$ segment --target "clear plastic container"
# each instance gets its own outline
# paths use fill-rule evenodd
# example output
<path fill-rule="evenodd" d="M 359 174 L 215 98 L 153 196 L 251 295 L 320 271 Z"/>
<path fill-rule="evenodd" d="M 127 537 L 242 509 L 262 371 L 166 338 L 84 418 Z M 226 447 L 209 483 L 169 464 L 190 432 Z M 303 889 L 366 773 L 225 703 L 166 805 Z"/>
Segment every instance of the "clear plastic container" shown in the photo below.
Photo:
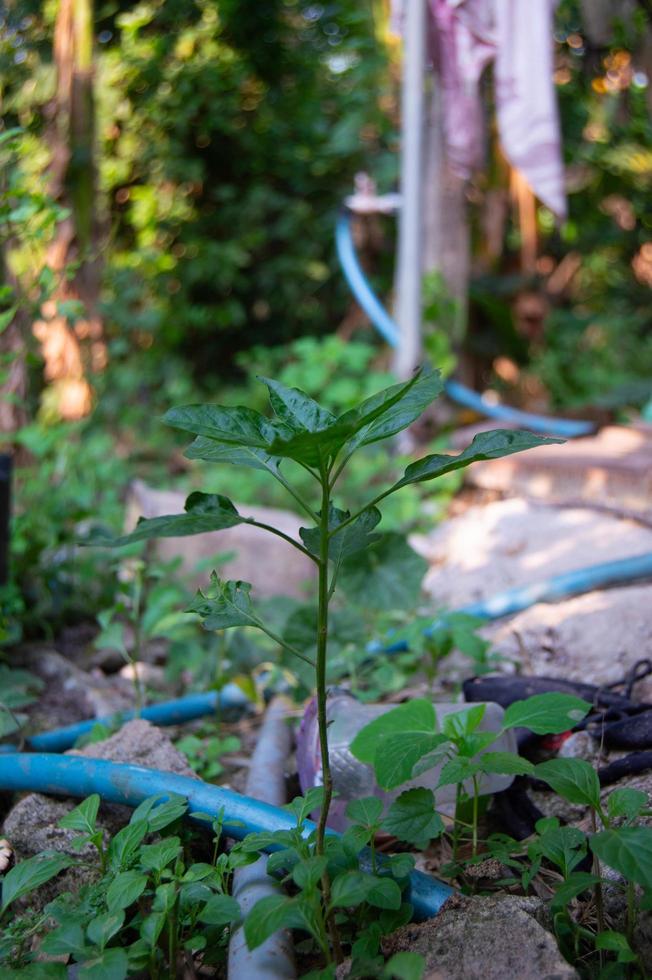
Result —
<path fill-rule="evenodd" d="M 390 802 L 407 789 L 419 786 L 436 790 L 436 803 L 438 810 L 453 813 L 457 788 L 453 785 L 437 788 L 443 762 L 392 791 L 383 791 L 377 785 L 372 767 L 359 761 L 350 751 L 350 745 L 357 733 L 369 723 L 397 705 L 363 704 L 348 693 L 339 691 L 329 696 L 327 705 L 329 754 L 336 797 L 332 807 L 329 823 L 334 829 L 343 829 L 346 825 L 344 811 L 348 801 L 374 795 Z M 307 707 L 297 738 L 297 762 L 302 791 L 322 783 L 321 758 L 315 699 Z M 481 795 L 489 795 L 507 789 L 513 781 L 513 776 L 493 774 L 481 774 L 479 778 L 479 791 Z M 484 716 L 478 730 L 499 732 L 503 724 L 504 709 L 496 703 L 486 701 Z M 511 730 L 499 736 L 486 751 L 517 752 L 515 733 Z M 472 705 L 436 702 L 435 706 L 438 720 L 448 714 L 462 711 Z M 464 789 L 469 793 L 473 792 L 470 779 Z"/>

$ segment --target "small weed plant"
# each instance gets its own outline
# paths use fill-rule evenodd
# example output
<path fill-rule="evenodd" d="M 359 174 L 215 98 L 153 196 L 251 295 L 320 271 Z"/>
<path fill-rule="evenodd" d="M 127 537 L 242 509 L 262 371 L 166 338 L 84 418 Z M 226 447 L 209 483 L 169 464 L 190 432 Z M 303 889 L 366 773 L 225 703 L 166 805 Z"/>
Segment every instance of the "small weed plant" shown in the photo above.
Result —
<path fill-rule="evenodd" d="M 329 607 L 339 583 L 364 552 L 382 549 L 387 541 L 377 530 L 382 517 L 378 505 L 404 488 L 428 482 L 481 460 L 499 458 L 550 441 L 526 432 L 499 430 L 478 434 L 468 448 L 459 455 L 432 454 L 408 465 L 402 477 L 352 513 L 338 504 L 338 482 L 357 450 L 390 438 L 413 424 L 443 389 L 438 371 L 421 370 L 407 381 L 382 390 L 342 414 L 336 415 L 300 390 L 269 379 L 261 379 L 267 388 L 274 418 L 247 407 L 200 405 L 173 409 L 165 415 L 167 423 L 196 437 L 187 452 L 187 457 L 263 470 L 282 485 L 308 521 L 297 542 L 279 529 L 239 513 L 232 501 L 221 495 L 195 492 L 187 499 L 184 514 L 142 520 L 131 534 L 112 542 L 117 546 L 151 538 L 184 536 L 246 524 L 259 527 L 293 545 L 317 566 L 317 599 L 312 622 L 314 658 L 289 640 L 270 629 L 255 609 L 248 582 L 220 580 L 214 572 L 210 590 L 199 595 L 191 607 L 209 631 L 245 626 L 260 629 L 281 647 L 309 665 L 315 676 L 323 785 L 319 816 L 312 846 L 329 941 L 323 951 L 328 961 L 342 957 L 327 850 L 326 829 L 333 791 L 329 759 L 326 707 L 329 636 Z M 297 464 L 310 477 L 314 491 L 311 498 L 300 492 L 285 478 L 283 467 L 286 462 Z"/>

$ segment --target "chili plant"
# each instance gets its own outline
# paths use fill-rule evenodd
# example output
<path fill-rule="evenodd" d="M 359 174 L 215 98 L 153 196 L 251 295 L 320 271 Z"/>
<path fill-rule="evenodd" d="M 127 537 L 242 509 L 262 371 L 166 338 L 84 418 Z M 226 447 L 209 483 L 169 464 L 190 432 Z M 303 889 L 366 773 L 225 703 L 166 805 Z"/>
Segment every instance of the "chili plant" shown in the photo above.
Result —
<path fill-rule="evenodd" d="M 468 448 L 458 455 L 432 454 L 408 465 L 402 477 L 353 513 L 336 506 L 338 481 L 357 449 L 390 438 L 410 426 L 442 391 L 439 373 L 421 369 L 409 380 L 384 389 L 338 417 L 301 391 L 264 378 L 275 418 L 270 418 L 250 408 L 195 405 L 170 410 L 163 421 L 196 437 L 186 453 L 187 457 L 263 470 L 280 483 L 310 522 L 300 533 L 301 541 L 294 540 L 277 528 L 241 514 L 229 499 L 219 494 L 192 493 L 186 501 L 184 514 L 141 520 L 131 534 L 113 541 L 114 546 L 152 538 L 185 536 L 247 524 L 264 529 L 298 549 L 317 566 L 317 606 L 315 618 L 316 656 L 314 660 L 284 637 L 270 630 L 254 609 L 248 582 L 221 581 L 214 572 L 210 592 L 200 593 L 190 609 L 199 614 L 207 631 L 242 626 L 255 626 L 314 669 L 324 790 L 316 838 L 316 856 L 323 856 L 326 826 L 333 790 L 329 761 L 326 712 L 329 606 L 338 583 L 338 576 L 355 554 L 382 545 L 383 536 L 376 531 L 382 516 L 377 504 L 406 487 L 432 480 L 480 460 L 502 457 L 552 441 L 527 432 L 500 430 L 479 433 Z M 316 493 L 310 499 L 292 485 L 283 468 L 285 463 L 295 463 L 313 478 Z M 326 873 L 321 880 L 325 905 L 330 906 L 330 885 Z"/>

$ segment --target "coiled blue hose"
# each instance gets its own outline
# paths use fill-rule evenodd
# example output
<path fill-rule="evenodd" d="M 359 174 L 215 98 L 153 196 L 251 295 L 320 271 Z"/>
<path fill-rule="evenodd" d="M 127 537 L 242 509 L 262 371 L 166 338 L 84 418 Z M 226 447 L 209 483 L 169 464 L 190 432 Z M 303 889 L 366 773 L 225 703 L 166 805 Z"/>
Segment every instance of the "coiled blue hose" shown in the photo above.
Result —
<path fill-rule="evenodd" d="M 293 815 L 279 808 L 193 778 L 138 766 L 83 757 L 40 753 L 12 753 L 0 757 L 0 789 L 19 792 L 28 791 L 83 798 L 97 792 L 105 802 L 135 807 L 151 796 L 161 796 L 163 800 L 175 794 L 187 799 L 190 818 L 206 825 L 204 814 L 214 817 L 222 816 L 225 835 L 241 841 L 248 834 L 292 829 L 297 825 Z M 413 905 L 415 920 L 423 920 L 434 916 L 453 891 L 449 886 L 428 875 L 413 870 L 405 899 Z M 315 829 L 314 823 L 306 821 L 304 833 L 308 837 Z"/>
<path fill-rule="evenodd" d="M 356 253 L 351 230 L 351 216 L 348 209 L 343 209 L 339 214 L 336 226 L 336 249 L 341 268 L 355 298 L 381 336 L 395 349 L 400 344 L 400 333 L 397 325 L 379 300 L 368 281 L 361 267 Z M 480 395 L 455 380 L 447 380 L 444 387 L 448 396 L 457 403 L 487 417 L 512 423 L 534 431 L 570 438 L 586 435 L 594 431 L 595 427 L 591 422 L 548 417 L 521 411 L 507 406 L 490 403 Z"/>

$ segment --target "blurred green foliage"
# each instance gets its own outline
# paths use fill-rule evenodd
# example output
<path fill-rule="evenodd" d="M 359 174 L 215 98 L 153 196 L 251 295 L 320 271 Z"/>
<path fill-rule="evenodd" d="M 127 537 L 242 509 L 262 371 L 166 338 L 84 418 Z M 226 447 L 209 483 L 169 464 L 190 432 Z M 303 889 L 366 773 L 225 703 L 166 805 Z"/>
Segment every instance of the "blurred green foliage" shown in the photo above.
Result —
<path fill-rule="evenodd" d="M 96 10 L 96 78 L 101 207 L 108 236 L 104 301 L 107 330 L 122 345 L 182 352 L 198 372 L 210 375 L 228 368 L 236 352 L 258 343 L 279 343 L 304 334 L 329 331 L 347 304 L 346 288 L 335 276 L 332 226 L 336 207 L 351 187 L 354 172 L 385 154 L 389 167 L 395 166 L 387 149 L 394 129 L 378 102 L 391 83 L 386 74 L 387 55 L 376 34 L 380 6 L 346 0 L 322 5 L 299 0 L 192 0 L 146 0 L 140 3 L 98 3 Z M 52 30 L 55 5 L 15 0 L 7 11 L 8 24 L 0 33 L 0 87 L 4 95 L 5 125 L 23 124 L 32 140 L 40 140 L 38 159 L 25 162 L 30 172 L 41 177 L 47 160 L 47 118 L 54 82 L 51 49 L 45 41 Z"/>

